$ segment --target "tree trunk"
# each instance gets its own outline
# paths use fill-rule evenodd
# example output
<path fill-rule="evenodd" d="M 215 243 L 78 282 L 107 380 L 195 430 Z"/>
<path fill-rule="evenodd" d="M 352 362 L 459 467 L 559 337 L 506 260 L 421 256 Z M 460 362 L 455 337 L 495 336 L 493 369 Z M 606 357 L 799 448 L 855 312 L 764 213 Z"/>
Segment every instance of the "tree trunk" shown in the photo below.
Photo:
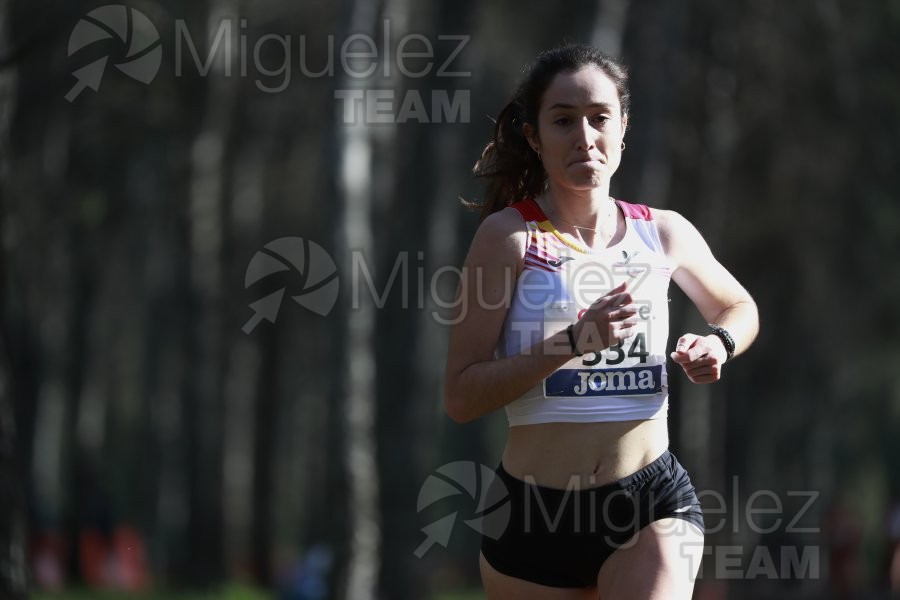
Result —
<path fill-rule="evenodd" d="M 338 268 L 342 285 L 343 309 L 346 320 L 346 339 L 340 361 L 343 383 L 343 460 L 347 475 L 349 543 L 346 554 L 345 573 L 336 597 L 351 600 L 375 600 L 380 562 L 381 532 L 378 511 L 378 487 L 375 439 L 375 394 L 376 373 L 374 335 L 376 313 L 374 299 L 365 291 L 359 294 L 360 305 L 351 307 L 350 300 L 353 274 L 351 248 L 370 265 L 375 251 L 371 221 L 372 199 L 372 138 L 363 113 L 351 123 L 337 122 L 338 155 L 337 174 L 340 203 Z M 349 5 L 350 14 L 348 32 L 367 32 L 374 38 L 378 6 L 364 0 L 356 0 Z M 344 89 L 366 89 L 365 84 L 359 85 L 348 77 L 341 77 L 338 84 Z"/>
<path fill-rule="evenodd" d="M 16 600 L 27 598 L 26 555 L 25 542 L 26 530 L 24 482 L 17 453 L 16 426 L 13 407 L 16 403 L 14 396 L 16 388 L 14 379 L 15 375 L 8 354 L 12 345 L 6 329 L 7 312 L 6 299 L 9 280 L 6 270 L 7 252 L 4 246 L 0 251 L 0 289 L 5 290 L 0 297 L 0 409 L 0 508 L 0 568 L 0 597 Z M 0 70 L 0 186 L 7 188 L 12 168 L 11 159 L 14 155 L 11 147 L 10 132 L 16 107 L 17 87 L 17 72 L 8 66 Z M 0 39 L 10 40 L 8 2 L 0 2 Z M 7 56 L 12 50 L 3 43 L 0 47 L 0 55 Z M 7 207 L 0 205 L 0 222 L 5 221 Z M 0 188 L 0 201 L 6 196 L 8 190 Z"/>
<path fill-rule="evenodd" d="M 207 584 L 222 580 L 224 559 L 222 526 L 223 466 L 223 390 L 225 355 L 224 350 L 223 248 L 226 243 L 226 230 L 223 220 L 228 151 L 240 78 L 227 74 L 225 65 L 235 57 L 219 51 L 206 80 L 206 105 L 203 122 L 192 147 L 190 194 L 190 246 L 192 306 L 189 312 L 191 367 L 187 374 L 186 429 L 188 436 L 189 526 L 190 574 L 196 583 Z M 222 19 L 231 21 L 231 51 L 236 52 L 239 29 L 234 20 L 240 9 L 239 3 L 228 0 L 210 0 L 207 12 L 207 35 L 211 46 Z"/>

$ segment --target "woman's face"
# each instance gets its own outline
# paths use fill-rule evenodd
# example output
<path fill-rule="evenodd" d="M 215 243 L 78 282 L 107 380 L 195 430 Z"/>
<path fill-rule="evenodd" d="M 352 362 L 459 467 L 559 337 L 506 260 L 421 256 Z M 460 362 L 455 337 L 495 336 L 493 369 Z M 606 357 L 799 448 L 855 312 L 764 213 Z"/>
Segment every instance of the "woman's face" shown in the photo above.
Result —
<path fill-rule="evenodd" d="M 622 143 L 628 115 L 622 115 L 616 86 L 603 71 L 593 65 L 574 71 L 564 71 L 556 74 L 544 94 L 539 111 L 537 132 L 530 124 L 525 124 L 524 131 L 534 149 L 540 152 L 542 161 L 549 178 L 555 185 L 576 190 L 583 190 L 598 187 L 608 182 L 620 164 Z"/>

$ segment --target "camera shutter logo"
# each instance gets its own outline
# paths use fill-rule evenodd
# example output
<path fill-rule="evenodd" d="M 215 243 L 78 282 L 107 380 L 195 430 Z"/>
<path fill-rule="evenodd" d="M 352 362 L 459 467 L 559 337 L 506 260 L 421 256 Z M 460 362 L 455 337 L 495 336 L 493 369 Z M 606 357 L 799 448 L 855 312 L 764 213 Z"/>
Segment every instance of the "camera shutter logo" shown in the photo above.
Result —
<path fill-rule="evenodd" d="M 462 521 L 468 526 L 477 532 L 496 540 L 506 531 L 511 515 L 511 508 L 508 491 L 504 483 L 490 467 L 470 461 L 457 461 L 440 467 L 428 477 L 420 489 L 417 501 L 417 513 L 442 499 L 458 495 L 465 495 L 477 502 L 473 517 Z M 440 518 L 421 529 L 426 538 L 413 553 L 417 558 L 421 558 L 436 542 L 446 548 L 458 513 L 458 510 Z"/>
<path fill-rule="evenodd" d="M 68 57 L 88 46 L 104 40 L 120 40 L 123 51 L 120 61 L 115 63 L 115 67 L 130 77 L 145 84 L 149 84 L 155 77 L 161 65 L 162 49 L 159 33 L 149 19 L 138 10 L 121 5 L 108 5 L 93 10 L 78 21 L 70 36 L 68 44 Z M 72 72 L 77 81 L 64 98 L 71 103 L 88 87 L 97 92 L 110 57 L 106 55 Z"/>
<path fill-rule="evenodd" d="M 245 274 L 245 289 L 257 282 L 277 273 L 294 271 L 298 276 L 300 293 L 292 297 L 298 304 L 321 316 L 327 316 L 335 304 L 339 288 L 339 282 L 337 268 L 331 256 L 320 246 L 314 242 L 298 237 L 285 237 L 271 241 L 252 257 Z M 264 319 L 274 324 L 277 317 L 286 288 L 282 287 L 248 305 L 255 313 L 241 329 L 248 334 Z"/>

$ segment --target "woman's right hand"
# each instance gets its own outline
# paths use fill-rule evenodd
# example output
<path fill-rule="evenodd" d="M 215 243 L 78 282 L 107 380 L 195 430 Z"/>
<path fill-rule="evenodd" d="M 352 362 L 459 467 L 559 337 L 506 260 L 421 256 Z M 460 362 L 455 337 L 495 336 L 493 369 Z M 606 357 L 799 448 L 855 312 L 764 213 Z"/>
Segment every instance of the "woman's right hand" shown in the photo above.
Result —
<path fill-rule="evenodd" d="M 634 302 L 633 298 L 627 290 L 627 282 L 624 282 L 603 296 L 599 298 L 590 305 L 573 328 L 577 348 L 581 353 L 599 352 L 617 344 L 631 335 L 634 328 L 640 320 L 638 313 L 638 307 Z"/>

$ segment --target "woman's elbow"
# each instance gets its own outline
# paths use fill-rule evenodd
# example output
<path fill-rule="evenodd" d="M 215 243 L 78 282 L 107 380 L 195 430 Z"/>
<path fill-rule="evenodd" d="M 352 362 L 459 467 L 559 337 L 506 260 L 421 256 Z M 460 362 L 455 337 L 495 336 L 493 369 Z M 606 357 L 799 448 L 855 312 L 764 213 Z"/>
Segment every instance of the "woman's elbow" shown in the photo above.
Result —
<path fill-rule="evenodd" d="M 745 301 L 747 317 L 750 322 L 750 329 L 752 333 L 752 339 L 755 339 L 759 331 L 759 310 L 757 305 L 753 298 L 748 295 Z"/>
<path fill-rule="evenodd" d="M 444 390 L 444 408 L 446 413 L 450 419 L 459 424 L 464 424 L 473 420 L 472 416 L 466 413 L 464 405 L 464 398 L 456 390 L 449 378 L 445 383 Z"/>

